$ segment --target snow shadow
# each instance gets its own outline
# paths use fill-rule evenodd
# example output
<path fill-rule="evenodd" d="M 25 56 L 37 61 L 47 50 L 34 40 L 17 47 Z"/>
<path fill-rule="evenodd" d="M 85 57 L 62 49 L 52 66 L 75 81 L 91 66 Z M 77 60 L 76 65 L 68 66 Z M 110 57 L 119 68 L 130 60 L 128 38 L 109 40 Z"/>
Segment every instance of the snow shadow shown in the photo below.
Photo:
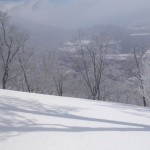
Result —
<path fill-rule="evenodd" d="M 91 132 L 96 131 L 94 132 L 111 131 L 120 131 L 124 132 L 129 131 L 131 132 L 136 131 L 138 132 L 143 131 L 150 131 L 150 125 L 141 124 L 126 122 L 104 119 L 97 118 L 87 117 L 76 115 L 80 110 L 85 108 L 75 107 L 67 107 L 59 105 L 55 106 L 45 105 L 36 101 L 32 101 L 32 100 L 28 101 L 13 97 L 15 98 L 3 96 L 5 97 L 0 97 L 0 141 L 5 140 L 14 136 L 18 136 L 18 135 L 30 132 Z M 118 126 L 116 127 L 105 128 L 99 127 L 75 126 L 60 124 L 40 124 L 35 118 L 40 116 L 51 117 L 53 117 L 65 119 L 65 123 L 71 119 L 73 120 L 80 121 L 78 122 L 83 121 L 88 124 L 88 122 L 105 123 L 116 125 Z M 34 119 L 27 118 L 22 114 L 32 114 L 33 116 Z M 34 118 L 35 115 L 36 117 Z"/>
<path fill-rule="evenodd" d="M 115 104 L 111 102 L 110 101 L 110 105 L 109 102 L 107 102 L 107 105 L 104 105 L 100 103 L 99 105 L 97 106 L 101 105 L 100 106 L 110 107 L 111 108 L 117 109 L 122 112 L 132 115 L 140 117 L 150 118 L 150 108 L 148 107 L 137 106 L 135 105 L 116 103 Z"/>

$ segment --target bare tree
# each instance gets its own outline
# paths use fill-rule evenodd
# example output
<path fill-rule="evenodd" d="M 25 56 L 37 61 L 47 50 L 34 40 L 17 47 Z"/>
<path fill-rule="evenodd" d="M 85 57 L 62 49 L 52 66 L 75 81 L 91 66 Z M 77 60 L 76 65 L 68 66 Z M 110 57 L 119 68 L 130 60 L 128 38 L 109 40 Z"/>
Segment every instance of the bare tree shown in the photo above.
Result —
<path fill-rule="evenodd" d="M 43 56 L 42 62 L 43 74 L 45 80 L 46 78 L 46 81 L 44 81 L 44 84 L 46 88 L 45 90 L 48 91 L 47 87 L 48 88 L 54 89 L 53 90 L 53 92 L 60 96 L 63 96 L 65 87 L 64 85 L 65 85 L 66 78 L 67 74 L 67 70 L 58 57 L 60 57 L 55 52 L 51 52 L 51 53 L 48 54 L 50 55 Z M 48 85 L 50 86 L 47 86 Z"/>
<path fill-rule="evenodd" d="M 32 92 L 33 90 L 30 84 L 32 83 L 29 83 L 28 72 L 29 69 L 31 64 L 31 60 L 35 51 L 32 47 L 32 49 L 28 48 L 30 49 L 26 49 L 24 45 L 23 48 L 18 54 L 18 59 L 21 70 L 22 75 L 23 75 L 22 79 L 24 82 L 26 86 L 28 92 Z"/>
<path fill-rule="evenodd" d="M 94 39 L 90 41 L 86 41 L 82 40 L 80 31 L 79 33 L 79 37 L 78 41 L 74 42 L 75 51 L 74 56 L 73 56 L 69 54 L 69 56 L 71 59 L 77 70 L 82 76 L 87 86 L 93 100 L 98 99 L 98 100 L 103 99 L 101 93 L 101 86 L 103 81 L 103 77 L 106 63 L 106 55 L 108 48 L 108 38 L 105 36 L 98 37 L 92 38 Z"/>
<path fill-rule="evenodd" d="M 59 96 L 63 96 L 65 88 L 64 85 L 67 77 L 67 73 L 66 69 L 62 66 L 57 66 L 59 65 L 55 66 L 53 77 L 55 85 L 57 92 L 57 93 Z"/>
<path fill-rule="evenodd" d="M 9 22 L 9 17 L 7 13 L 1 12 L 0 13 L 0 56 L 2 63 L 1 61 L 2 69 L 2 88 L 5 89 L 8 82 L 9 81 L 17 76 L 20 72 L 20 70 L 18 71 L 13 72 L 13 69 L 12 69 L 14 61 L 16 60 L 16 57 L 18 53 L 23 47 L 25 43 L 28 39 L 28 34 L 23 30 L 13 25 Z"/>
<path fill-rule="evenodd" d="M 144 95 L 147 100 L 146 103 L 148 106 L 150 103 L 150 56 L 148 53 L 144 58 L 143 65 L 143 69 L 144 67 L 142 75 L 143 85 L 143 89 L 145 90 L 141 91 L 141 94 L 143 94 L 143 97 Z"/>
<path fill-rule="evenodd" d="M 144 69 L 143 66 L 143 59 L 146 53 L 147 47 L 146 47 L 142 45 L 136 45 L 133 49 L 134 62 L 135 62 L 136 69 L 133 71 L 131 71 L 131 72 L 138 81 L 141 94 L 142 94 L 142 99 L 144 107 L 148 106 L 147 105 L 146 98 L 144 92 L 145 94 L 144 90 L 145 92 L 144 86 L 143 77 L 142 77 Z"/>

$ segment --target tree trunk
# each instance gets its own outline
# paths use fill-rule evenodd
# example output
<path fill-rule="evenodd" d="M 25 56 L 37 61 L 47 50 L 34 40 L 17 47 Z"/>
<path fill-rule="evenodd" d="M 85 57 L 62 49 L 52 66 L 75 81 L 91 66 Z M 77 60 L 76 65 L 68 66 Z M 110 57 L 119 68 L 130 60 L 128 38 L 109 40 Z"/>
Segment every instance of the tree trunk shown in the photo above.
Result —
<path fill-rule="evenodd" d="M 5 89 L 6 89 L 6 85 L 8 78 L 8 70 L 6 70 L 3 76 L 2 83 L 2 88 Z"/>
<path fill-rule="evenodd" d="M 3 81 L 2 86 L 3 89 L 6 89 L 6 86 L 5 81 Z"/>
<path fill-rule="evenodd" d="M 144 95 L 143 98 L 143 104 L 145 108 L 147 106 L 146 101 L 146 99 Z"/>

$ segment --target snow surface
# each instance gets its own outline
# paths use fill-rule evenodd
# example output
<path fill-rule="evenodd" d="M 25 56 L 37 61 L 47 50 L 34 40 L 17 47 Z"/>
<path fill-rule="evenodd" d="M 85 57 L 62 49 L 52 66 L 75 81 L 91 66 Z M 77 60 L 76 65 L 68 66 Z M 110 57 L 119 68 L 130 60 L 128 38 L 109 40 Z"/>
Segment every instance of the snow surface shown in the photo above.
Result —
<path fill-rule="evenodd" d="M 141 107 L 122 104 L 113 103 L 79 99 L 53 96 L 34 94 L 4 90 L 0 90 L 0 150 L 150 150 L 150 109 Z"/>
<path fill-rule="evenodd" d="M 149 36 L 150 34 L 150 33 L 133 33 L 135 34 L 130 34 L 130 36 Z"/>
<path fill-rule="evenodd" d="M 106 55 L 107 60 L 108 59 L 119 60 L 126 60 L 134 55 L 130 54 L 109 54 L 111 55 Z"/>

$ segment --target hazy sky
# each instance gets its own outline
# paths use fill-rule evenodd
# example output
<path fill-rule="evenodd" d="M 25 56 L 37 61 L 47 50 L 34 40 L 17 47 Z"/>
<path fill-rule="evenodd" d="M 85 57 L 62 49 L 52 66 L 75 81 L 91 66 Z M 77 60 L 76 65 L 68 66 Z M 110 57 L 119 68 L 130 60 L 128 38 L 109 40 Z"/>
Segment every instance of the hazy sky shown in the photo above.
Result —
<path fill-rule="evenodd" d="M 31 21 L 42 24 L 60 27 L 71 27 L 69 28 L 76 27 L 80 27 L 89 26 L 97 24 L 122 24 L 126 23 L 131 24 L 129 23 L 135 24 L 139 22 L 140 21 L 146 22 L 150 22 L 150 16 L 149 18 L 150 10 L 150 0 L 0 0 L 0 9 L 8 11 L 15 19 L 22 21 L 31 22 Z"/>

